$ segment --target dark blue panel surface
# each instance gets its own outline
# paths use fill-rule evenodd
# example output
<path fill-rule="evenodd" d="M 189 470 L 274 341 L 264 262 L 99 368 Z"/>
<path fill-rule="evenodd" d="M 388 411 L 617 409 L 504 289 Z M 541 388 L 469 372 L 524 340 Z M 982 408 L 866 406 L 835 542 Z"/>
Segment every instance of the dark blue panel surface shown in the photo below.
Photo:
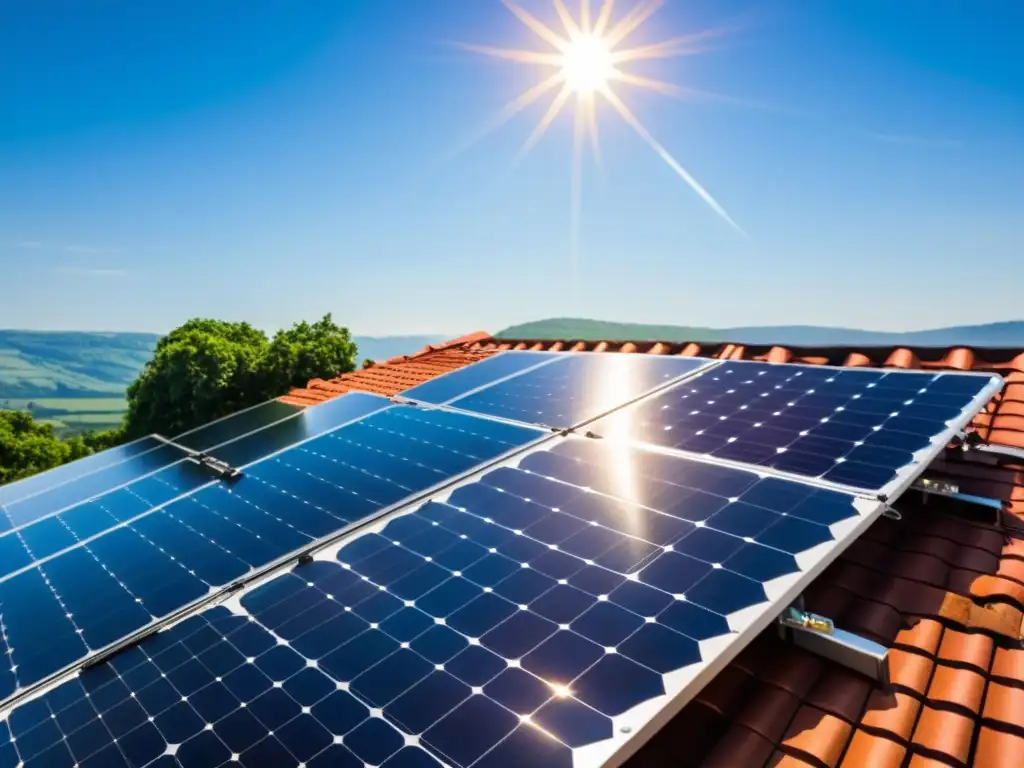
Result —
<path fill-rule="evenodd" d="M 159 447 L 162 443 L 151 437 L 145 437 L 128 444 L 97 453 L 39 474 L 5 485 L 0 485 L 0 504 L 7 506 L 17 501 L 79 477 L 125 461 L 133 457 Z"/>
<path fill-rule="evenodd" d="M 272 400 L 252 408 L 247 409 L 172 438 L 175 443 L 197 451 L 204 451 L 265 427 L 302 412 L 302 408 L 276 400 Z"/>
<path fill-rule="evenodd" d="M 698 641 L 729 633 L 726 614 L 765 601 L 763 581 L 798 570 L 792 554 L 759 544 L 761 536 L 792 520 L 827 532 L 826 523 L 856 515 L 849 496 L 737 471 L 610 446 L 597 441 L 572 440 L 525 457 L 519 469 L 499 468 L 456 490 L 444 503 L 432 502 L 340 547 L 336 556 L 300 566 L 241 597 L 242 616 L 217 607 L 149 640 L 20 708 L 10 717 L 18 756 L 28 766 L 47 765 L 42 753 L 55 743 L 78 744 L 77 761 L 102 753 L 115 742 L 85 731 L 98 720 L 117 729 L 117 747 L 130 750 L 140 764 L 164 754 L 168 765 L 192 765 L 191 754 L 235 755 L 242 765 L 393 766 L 535 766 L 571 768 L 574 750 L 611 737 L 613 718 L 666 691 L 666 673 L 706 661 Z M 746 537 L 716 530 L 719 519 L 725 528 L 744 527 Z"/>
<path fill-rule="evenodd" d="M 521 422 L 538 424 L 551 427 L 572 427 L 624 404 L 678 377 L 696 370 L 710 361 L 704 359 L 640 355 L 564 353 L 552 363 L 524 373 L 453 401 L 449 405 L 460 409 Z"/>
<path fill-rule="evenodd" d="M 914 462 L 914 453 L 931 445 L 931 440 L 946 430 L 950 421 L 963 415 L 971 403 L 994 379 L 976 375 L 844 369 L 762 363 L 727 363 L 600 420 L 590 428 L 595 434 L 650 443 L 867 489 L 879 489 L 895 478 L 900 469 Z"/>
<path fill-rule="evenodd" d="M 401 393 L 405 397 L 427 403 L 442 404 L 464 395 L 468 392 L 521 372 L 533 367 L 551 362 L 561 357 L 556 353 L 533 352 L 527 351 L 507 351 L 487 358 L 468 366 L 434 378 Z"/>
<path fill-rule="evenodd" d="M 8 516 L 13 528 L 20 526 L 137 480 L 142 476 L 161 470 L 181 460 L 185 455 L 180 449 L 161 443 L 158 447 L 127 459 L 49 487 L 35 494 L 13 502 L 4 501 Z"/>
<path fill-rule="evenodd" d="M 403 407 L 392 407 L 255 464 L 234 484 L 213 483 L 154 511 L 151 494 L 170 487 L 157 475 L 117 492 L 0 538 L 1 543 L 11 542 L 10 562 L 22 564 L 0 579 L 0 603 L 19 683 L 23 687 L 224 585 L 339 530 L 543 435 L 539 431 L 460 414 Z M 88 527 L 98 519 L 118 527 L 98 533 Z M 380 621 L 390 614 L 388 605 L 377 605 Z M 210 479 L 189 463 L 202 482 Z M 10 695 L 11 688 L 0 690 L 0 697 Z"/>

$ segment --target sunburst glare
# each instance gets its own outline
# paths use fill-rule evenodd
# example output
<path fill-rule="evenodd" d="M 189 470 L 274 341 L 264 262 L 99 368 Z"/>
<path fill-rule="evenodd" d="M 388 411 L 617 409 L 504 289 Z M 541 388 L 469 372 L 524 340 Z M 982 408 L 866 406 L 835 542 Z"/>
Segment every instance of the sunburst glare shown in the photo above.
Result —
<path fill-rule="evenodd" d="M 578 17 L 574 17 L 563 0 L 552 0 L 562 29 L 558 32 L 512 0 L 501 0 L 508 10 L 542 41 L 549 46 L 550 50 L 520 50 L 469 44 L 462 47 L 488 56 L 550 68 L 554 71 L 508 104 L 487 130 L 492 130 L 546 95 L 554 92 L 551 102 L 519 152 L 520 160 L 532 149 L 567 105 L 572 101 L 574 109 L 572 168 L 571 259 L 575 265 L 578 250 L 583 147 L 588 143 L 596 159 L 600 160 L 597 114 L 598 102 L 608 104 L 662 160 L 677 175 L 721 218 L 738 231 L 743 231 L 719 202 L 704 187 L 651 133 L 622 99 L 619 92 L 630 86 L 682 98 L 707 94 L 625 71 L 622 67 L 631 62 L 691 55 L 702 51 L 714 31 L 674 38 L 655 43 L 625 47 L 624 42 L 647 22 L 662 4 L 662 0 L 642 0 L 613 24 L 615 0 L 603 0 L 596 18 L 592 17 L 590 0 L 580 0 Z"/>

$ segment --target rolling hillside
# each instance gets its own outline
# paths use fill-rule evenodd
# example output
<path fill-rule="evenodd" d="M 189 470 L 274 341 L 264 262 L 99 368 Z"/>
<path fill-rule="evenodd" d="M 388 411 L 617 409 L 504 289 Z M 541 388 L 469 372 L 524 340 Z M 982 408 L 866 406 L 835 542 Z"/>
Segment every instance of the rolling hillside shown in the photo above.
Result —
<path fill-rule="evenodd" d="M 126 389 L 149 359 L 159 336 L 155 334 L 136 333 L 43 332 L 39 331 L 0 330 L 0 403 L 30 400 L 123 398 Z M 358 347 L 357 363 L 368 357 L 377 361 L 413 352 L 428 344 L 443 341 L 448 337 L 438 335 L 384 337 L 354 337 Z"/>
<path fill-rule="evenodd" d="M 599 320 L 572 318 L 555 318 L 521 324 L 506 329 L 497 336 L 522 339 L 643 340 L 712 342 L 723 341 L 762 345 L 777 344 L 791 346 L 890 346 L 905 345 L 919 346 L 1024 347 L 1024 321 L 1015 321 L 904 332 L 885 332 L 801 325 L 754 327 L 717 328 L 608 322 Z"/>

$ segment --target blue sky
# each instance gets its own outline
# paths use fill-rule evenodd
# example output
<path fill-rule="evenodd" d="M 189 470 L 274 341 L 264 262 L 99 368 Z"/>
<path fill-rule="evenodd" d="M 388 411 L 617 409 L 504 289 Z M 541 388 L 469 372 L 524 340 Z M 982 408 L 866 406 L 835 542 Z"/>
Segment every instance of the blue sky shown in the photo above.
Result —
<path fill-rule="evenodd" d="M 717 326 L 799 323 L 901 329 L 1020 318 L 1024 261 L 1024 62 L 1018 54 L 1024 4 L 917 0 L 840 2 L 671 0 L 635 37 L 637 44 L 727 25 L 732 31 L 702 55 L 640 64 L 633 71 L 743 100 L 748 103 L 687 102 L 629 88 L 618 91 L 653 133 L 713 194 L 747 233 L 744 237 L 721 221 L 609 108 L 600 111 L 602 163 L 584 162 L 580 267 L 569 264 L 571 118 L 565 113 L 522 164 L 512 160 L 548 103 L 539 103 L 459 155 L 449 154 L 514 96 L 538 80 L 540 69 L 463 52 L 450 41 L 543 48 L 496 0 L 338 0 L 141 3 L 124 0 L 4 0 L 0 13 L 0 159 L 0 327 L 166 331 L 193 315 L 246 320 L 269 330 L 328 312 L 360 334 L 461 333 L 551 316 L 580 315 L 614 320 Z M 550 0 L 522 0 L 524 6 L 554 23 Z M 617 0 L 621 14 L 635 1 Z"/>

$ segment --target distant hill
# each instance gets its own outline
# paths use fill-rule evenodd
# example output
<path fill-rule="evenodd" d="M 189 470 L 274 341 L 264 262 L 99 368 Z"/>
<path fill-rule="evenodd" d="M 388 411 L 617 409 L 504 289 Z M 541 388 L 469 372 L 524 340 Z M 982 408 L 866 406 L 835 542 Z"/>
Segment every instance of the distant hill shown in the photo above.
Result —
<path fill-rule="evenodd" d="M 1024 321 L 1015 321 L 904 332 L 884 332 L 802 325 L 722 328 L 635 324 L 573 318 L 555 318 L 515 325 L 496 335 L 507 338 L 534 339 L 624 340 L 719 342 L 725 341 L 759 345 L 816 346 L 917 346 L 1024 347 Z"/>
<path fill-rule="evenodd" d="M 0 330 L 0 397 L 5 398 L 52 398 L 120 396 L 149 359 L 158 337 L 154 334 L 126 333 L 38 332 L 34 331 Z"/>
<path fill-rule="evenodd" d="M 0 330 L 0 402 L 32 399 L 121 397 L 151 356 L 159 335 L 146 333 L 107 333 Z M 426 345 L 444 341 L 447 337 L 439 335 L 384 337 L 354 337 L 358 348 L 357 365 L 365 358 L 380 360 L 414 352 Z"/>
<path fill-rule="evenodd" d="M 374 337 L 358 336 L 354 338 L 358 348 L 358 363 L 367 358 L 380 362 L 396 356 L 409 354 L 418 351 L 428 344 L 436 344 L 449 340 L 452 336 L 440 335 L 415 335 L 409 336 Z"/>

